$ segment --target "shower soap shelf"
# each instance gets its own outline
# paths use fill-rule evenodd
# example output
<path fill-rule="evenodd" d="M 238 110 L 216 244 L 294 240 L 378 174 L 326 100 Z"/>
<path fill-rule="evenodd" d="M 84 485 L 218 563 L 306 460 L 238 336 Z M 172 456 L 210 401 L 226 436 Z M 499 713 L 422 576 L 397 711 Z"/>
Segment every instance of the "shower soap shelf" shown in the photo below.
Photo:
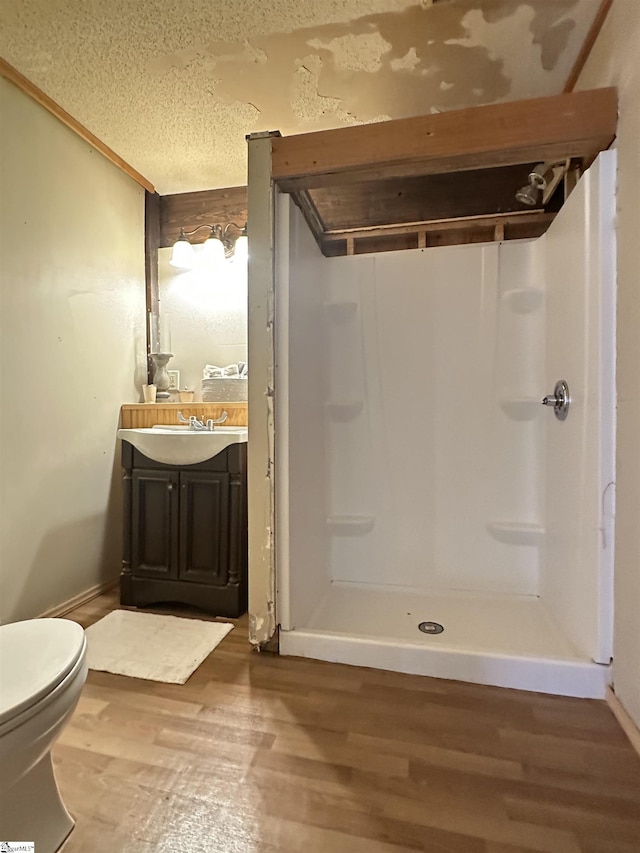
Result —
<path fill-rule="evenodd" d="M 346 422 L 351 420 L 358 416 L 362 410 L 364 404 L 362 400 L 334 400 L 325 403 L 325 407 L 332 420 L 342 422 Z"/>
<path fill-rule="evenodd" d="M 539 412 L 540 402 L 539 398 L 529 397 L 523 397 L 519 398 L 502 399 L 499 404 L 503 412 L 510 418 L 514 420 L 521 421 L 533 420 Z"/>
<path fill-rule="evenodd" d="M 339 536 L 355 536 L 367 533 L 373 528 L 375 522 L 375 518 L 371 516 L 357 515 L 336 515 L 327 518 L 327 525 L 332 533 Z"/>
<path fill-rule="evenodd" d="M 487 529 L 492 536 L 497 540 L 505 544 L 520 545 L 536 545 L 540 544 L 545 532 L 544 527 L 538 524 L 529 522 L 499 521 L 493 521 L 487 523 Z"/>
<path fill-rule="evenodd" d="M 358 307 L 358 303 L 354 301 L 334 301 L 324 303 L 324 308 L 328 318 L 337 323 L 345 323 L 355 316 Z"/>
<path fill-rule="evenodd" d="M 538 288 L 518 288 L 505 291 L 502 295 L 503 300 L 515 313 L 522 314 L 526 314 L 531 313 L 536 310 L 542 305 L 544 292 Z"/>

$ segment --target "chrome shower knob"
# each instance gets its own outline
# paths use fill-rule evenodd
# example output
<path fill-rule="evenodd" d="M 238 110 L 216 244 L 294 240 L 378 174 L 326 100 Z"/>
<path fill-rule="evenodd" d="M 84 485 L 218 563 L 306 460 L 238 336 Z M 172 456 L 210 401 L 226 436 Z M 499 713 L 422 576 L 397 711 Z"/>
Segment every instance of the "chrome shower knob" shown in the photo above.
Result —
<path fill-rule="evenodd" d="M 549 406 L 553 407 L 556 418 L 560 420 L 565 420 L 567 416 L 571 400 L 568 384 L 565 380 L 559 380 L 555 386 L 553 396 L 549 395 L 544 397 L 541 402 L 545 406 Z"/>

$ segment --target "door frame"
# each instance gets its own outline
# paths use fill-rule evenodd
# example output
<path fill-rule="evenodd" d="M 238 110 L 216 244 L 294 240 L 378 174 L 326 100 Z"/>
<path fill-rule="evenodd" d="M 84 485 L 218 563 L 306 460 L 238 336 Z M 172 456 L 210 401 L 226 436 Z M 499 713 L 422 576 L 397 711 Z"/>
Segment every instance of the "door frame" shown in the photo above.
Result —
<path fill-rule="evenodd" d="M 248 138 L 248 225 L 251 245 L 248 267 L 248 360 L 250 367 L 248 381 L 248 398 L 250 437 L 248 445 L 248 548 L 249 578 L 248 601 L 250 642 L 260 648 L 277 648 L 275 522 L 275 446 L 274 379 L 275 365 L 274 342 L 275 294 L 275 218 L 274 205 L 275 189 L 272 177 L 272 141 L 280 132 L 252 133 Z"/>

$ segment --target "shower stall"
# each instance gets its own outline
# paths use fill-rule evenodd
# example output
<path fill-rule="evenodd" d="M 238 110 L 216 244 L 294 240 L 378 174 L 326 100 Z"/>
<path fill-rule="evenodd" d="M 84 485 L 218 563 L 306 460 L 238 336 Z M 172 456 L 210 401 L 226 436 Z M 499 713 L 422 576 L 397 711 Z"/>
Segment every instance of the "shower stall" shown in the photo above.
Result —
<path fill-rule="evenodd" d="M 612 646 L 615 408 L 615 315 L 614 222 L 615 152 L 603 152 L 577 185 L 545 235 L 535 240 L 477 244 L 328 258 L 320 252 L 302 216 L 286 195 L 279 195 L 276 208 L 276 607 L 281 653 L 565 695 L 602 697 L 608 682 Z M 571 403 L 565 420 L 540 403 L 560 379 L 568 383 Z"/>

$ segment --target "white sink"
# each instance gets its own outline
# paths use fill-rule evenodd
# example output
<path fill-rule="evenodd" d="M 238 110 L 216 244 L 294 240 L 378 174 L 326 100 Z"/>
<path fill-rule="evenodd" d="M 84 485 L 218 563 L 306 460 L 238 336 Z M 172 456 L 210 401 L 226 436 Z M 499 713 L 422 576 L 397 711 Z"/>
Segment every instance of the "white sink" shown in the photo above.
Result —
<path fill-rule="evenodd" d="M 181 465 L 188 465 L 202 462 L 215 456 L 231 444 L 248 442 L 248 427 L 216 427 L 214 431 L 190 431 L 187 427 L 158 425 L 151 428 L 118 429 L 118 439 L 126 440 L 147 457 L 162 464 Z"/>

